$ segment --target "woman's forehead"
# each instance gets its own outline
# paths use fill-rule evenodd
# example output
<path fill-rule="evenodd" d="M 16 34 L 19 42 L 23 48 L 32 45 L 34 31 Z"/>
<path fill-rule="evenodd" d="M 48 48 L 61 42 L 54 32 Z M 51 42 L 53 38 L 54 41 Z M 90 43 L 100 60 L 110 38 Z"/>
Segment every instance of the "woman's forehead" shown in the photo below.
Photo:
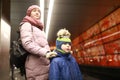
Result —
<path fill-rule="evenodd" d="M 33 9 L 32 10 L 32 11 L 35 10 L 41 11 L 39 10 L 41 9 L 35 8 Z"/>

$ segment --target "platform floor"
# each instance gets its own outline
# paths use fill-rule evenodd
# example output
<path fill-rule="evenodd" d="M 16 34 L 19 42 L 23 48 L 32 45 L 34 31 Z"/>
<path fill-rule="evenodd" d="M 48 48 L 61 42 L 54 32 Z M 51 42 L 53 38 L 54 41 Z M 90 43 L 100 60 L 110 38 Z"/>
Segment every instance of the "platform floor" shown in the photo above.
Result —
<path fill-rule="evenodd" d="M 10 80 L 25 80 L 25 76 L 21 76 L 20 73 L 19 69 L 15 68 L 14 71 L 14 78 L 13 76 L 14 79 L 11 78 Z M 83 74 L 83 80 L 101 80 L 96 78 L 95 78 L 86 74 Z M 11 77 L 11 73 L 10 71 L 10 75 Z"/>

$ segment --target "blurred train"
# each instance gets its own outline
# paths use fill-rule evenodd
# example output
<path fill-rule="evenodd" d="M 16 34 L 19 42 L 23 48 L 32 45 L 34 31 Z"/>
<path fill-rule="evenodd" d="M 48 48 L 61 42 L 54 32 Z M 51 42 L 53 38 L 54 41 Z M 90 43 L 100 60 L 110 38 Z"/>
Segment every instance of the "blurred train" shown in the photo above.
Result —
<path fill-rule="evenodd" d="M 74 54 L 73 55 L 76 59 L 81 68 L 82 71 L 88 73 L 95 73 L 93 74 L 97 76 L 98 74 L 103 80 L 106 77 L 112 79 L 112 80 L 116 78 L 120 78 L 120 8 L 118 8 L 118 9 L 114 11 L 92 26 L 87 30 L 81 34 L 73 40 L 73 46 L 72 44 Z"/>

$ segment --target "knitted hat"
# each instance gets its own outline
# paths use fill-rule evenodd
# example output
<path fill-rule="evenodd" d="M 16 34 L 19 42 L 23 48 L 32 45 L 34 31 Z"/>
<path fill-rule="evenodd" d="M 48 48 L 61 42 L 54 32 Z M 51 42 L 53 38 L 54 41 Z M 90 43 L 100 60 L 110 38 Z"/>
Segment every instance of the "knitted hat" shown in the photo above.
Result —
<path fill-rule="evenodd" d="M 71 41 L 70 36 L 71 35 L 68 30 L 64 29 L 60 29 L 57 34 L 56 44 L 56 48 L 60 50 L 61 50 L 61 45 L 66 43 L 70 43 L 71 45 Z"/>
<path fill-rule="evenodd" d="M 37 8 L 41 11 L 39 6 L 35 5 L 31 5 L 33 6 L 30 6 L 27 10 L 26 14 L 29 16 L 30 16 L 31 12 L 34 8 Z"/>

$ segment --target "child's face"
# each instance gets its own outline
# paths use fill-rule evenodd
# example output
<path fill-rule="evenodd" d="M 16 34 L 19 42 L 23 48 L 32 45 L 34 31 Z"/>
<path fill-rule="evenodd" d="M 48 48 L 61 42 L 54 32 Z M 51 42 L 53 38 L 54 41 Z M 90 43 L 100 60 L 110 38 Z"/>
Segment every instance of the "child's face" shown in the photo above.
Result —
<path fill-rule="evenodd" d="M 40 19 L 41 16 L 40 11 L 39 9 L 35 8 L 31 11 L 31 15 L 30 16 L 35 19 Z"/>
<path fill-rule="evenodd" d="M 61 45 L 61 49 L 67 53 L 71 51 L 71 44 L 69 43 L 65 43 Z"/>

